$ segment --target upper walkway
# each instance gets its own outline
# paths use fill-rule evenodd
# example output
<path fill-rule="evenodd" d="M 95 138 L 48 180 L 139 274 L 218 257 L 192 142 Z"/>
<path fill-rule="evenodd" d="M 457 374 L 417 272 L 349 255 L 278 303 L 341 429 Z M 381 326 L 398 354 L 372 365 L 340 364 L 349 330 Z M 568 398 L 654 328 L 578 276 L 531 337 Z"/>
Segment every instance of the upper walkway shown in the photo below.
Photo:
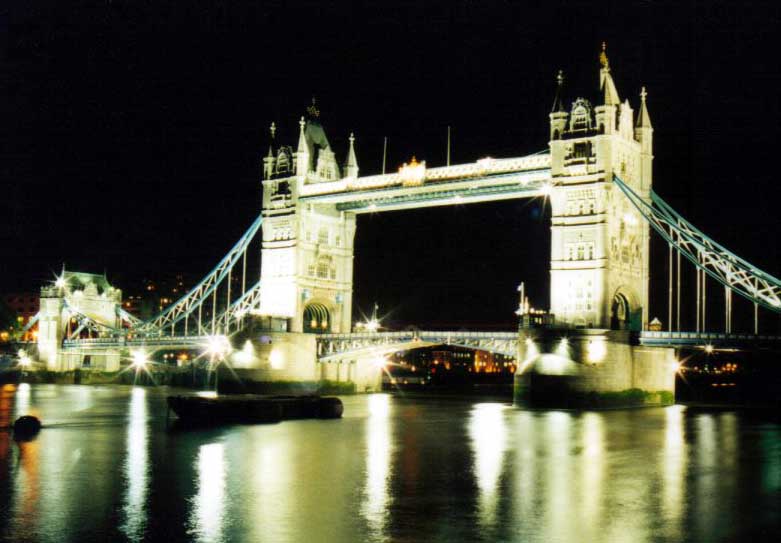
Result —
<path fill-rule="evenodd" d="M 550 179 L 550 156 L 547 152 L 523 157 L 501 159 L 485 158 L 472 163 L 426 169 L 423 163 L 405 165 L 398 173 L 394 173 L 307 184 L 301 187 L 299 200 L 304 203 L 335 204 L 338 210 L 359 213 L 384 211 L 525 197 L 533 197 L 546 194 L 546 184 Z"/>

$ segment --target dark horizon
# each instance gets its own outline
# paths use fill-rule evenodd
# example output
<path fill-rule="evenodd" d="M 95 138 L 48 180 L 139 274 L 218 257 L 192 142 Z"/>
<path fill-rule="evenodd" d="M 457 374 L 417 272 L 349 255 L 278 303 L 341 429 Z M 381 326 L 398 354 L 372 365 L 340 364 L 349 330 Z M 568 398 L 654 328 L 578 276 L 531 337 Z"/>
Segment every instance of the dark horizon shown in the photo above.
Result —
<path fill-rule="evenodd" d="M 521 156 L 545 149 L 557 70 L 566 72 L 566 104 L 581 96 L 593 99 L 598 91 L 598 51 L 604 40 L 620 96 L 637 109 L 640 87 L 646 85 L 655 143 L 654 190 L 708 235 L 767 272 L 780 276 L 778 194 L 772 163 L 779 135 L 779 7 L 774 4 L 611 3 L 602 11 L 587 3 L 521 7 L 503 1 L 483 7 L 465 1 L 434 6 L 400 2 L 378 8 L 304 3 L 295 8 L 214 1 L 198 6 L 140 6 L 117 1 L 81 7 L 13 2 L 7 12 L 2 63 L 2 176 L 6 181 L 0 205 L 0 242 L 5 249 L 0 284 L 3 291 L 36 289 L 65 263 L 69 268 L 106 274 L 123 289 L 145 277 L 162 279 L 182 271 L 195 280 L 209 271 L 260 211 L 260 161 L 268 147 L 268 126 L 275 121 L 280 141 L 295 144 L 297 121 L 313 95 L 317 97 L 326 133 L 341 163 L 352 130 L 362 176 L 381 171 L 383 137 L 389 137 L 388 171 L 414 156 L 434 167 L 444 164 L 447 125 L 452 126 L 452 164 L 487 157 Z M 534 305 L 547 307 L 549 231 L 546 212 L 537 201 L 518 200 L 359 217 L 355 257 L 355 313 L 370 310 L 374 300 L 398 322 L 512 323 L 517 283 L 526 280 Z M 656 240 L 652 256 L 652 315 L 665 316 L 665 247 Z M 748 302 L 735 302 L 737 321 Z"/>

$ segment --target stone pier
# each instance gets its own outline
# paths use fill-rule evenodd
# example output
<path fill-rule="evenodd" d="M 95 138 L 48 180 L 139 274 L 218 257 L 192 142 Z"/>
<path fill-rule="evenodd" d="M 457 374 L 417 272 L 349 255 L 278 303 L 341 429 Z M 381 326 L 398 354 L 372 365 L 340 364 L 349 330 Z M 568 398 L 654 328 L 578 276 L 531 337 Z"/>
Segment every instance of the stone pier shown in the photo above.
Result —
<path fill-rule="evenodd" d="M 519 366 L 514 380 L 514 401 L 520 405 L 555 407 L 621 407 L 635 405 L 665 405 L 673 402 L 677 363 L 674 348 L 643 347 L 637 344 L 632 332 L 597 329 L 557 330 L 553 329 L 521 330 L 518 351 Z"/>

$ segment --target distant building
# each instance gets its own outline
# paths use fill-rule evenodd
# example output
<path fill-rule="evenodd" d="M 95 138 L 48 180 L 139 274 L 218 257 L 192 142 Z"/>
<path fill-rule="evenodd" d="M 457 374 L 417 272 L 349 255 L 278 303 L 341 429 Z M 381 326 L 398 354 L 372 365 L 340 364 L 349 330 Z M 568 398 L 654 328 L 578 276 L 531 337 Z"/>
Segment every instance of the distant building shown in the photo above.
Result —
<path fill-rule="evenodd" d="M 412 385 L 432 383 L 465 382 L 476 380 L 511 378 L 515 371 L 516 365 L 514 357 L 461 347 L 444 345 L 405 351 L 400 351 L 388 356 L 388 373 L 383 379 L 387 385 Z"/>
<path fill-rule="evenodd" d="M 123 308 L 130 313 L 143 320 L 150 319 L 178 300 L 187 293 L 188 289 L 186 285 L 184 275 L 180 273 L 170 278 L 158 279 L 144 278 L 139 287 L 127 289 L 129 293 L 123 301 Z M 234 277 L 234 288 L 236 282 Z"/>
<path fill-rule="evenodd" d="M 12 329 L 6 330 L 0 330 L 0 340 L 7 341 L 12 337 L 14 333 L 22 330 L 39 311 L 40 302 L 40 298 L 38 294 L 33 292 L 6 293 L 0 298 L 9 311 L 15 315 L 15 322 Z M 34 326 L 19 339 L 23 341 L 30 341 L 34 340 L 38 328 Z"/>

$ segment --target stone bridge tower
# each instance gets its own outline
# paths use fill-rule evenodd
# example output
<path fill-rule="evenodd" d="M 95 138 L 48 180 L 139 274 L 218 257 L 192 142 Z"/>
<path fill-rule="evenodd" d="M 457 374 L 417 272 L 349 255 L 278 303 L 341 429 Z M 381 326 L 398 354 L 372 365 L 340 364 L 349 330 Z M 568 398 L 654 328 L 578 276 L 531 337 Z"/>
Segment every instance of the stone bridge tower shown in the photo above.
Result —
<path fill-rule="evenodd" d="M 276 126 L 271 124 L 272 145 L 263 161 L 263 173 L 261 303 L 260 314 L 271 319 L 271 327 L 277 331 L 304 332 L 349 332 L 351 323 L 353 275 L 353 244 L 355 232 L 355 215 L 337 210 L 336 205 L 308 204 L 299 200 L 300 189 L 305 185 L 337 182 L 345 178 L 354 178 L 359 175 L 352 134 L 349 140 L 349 150 L 344 167 L 340 168 L 320 120 L 320 113 L 314 101 L 300 121 L 297 148 L 282 145 L 275 148 Z"/>
<path fill-rule="evenodd" d="M 559 73 L 557 93 L 550 119 L 551 176 L 554 186 L 550 196 L 552 211 L 551 286 L 551 309 L 558 322 L 577 327 L 641 330 L 648 322 L 649 241 L 650 227 L 612 181 L 615 174 L 644 198 L 649 198 L 652 182 L 652 128 L 646 105 L 646 90 L 641 91 L 640 111 L 636 118 L 628 101 L 621 102 L 612 77 L 604 45 L 600 59 L 600 93 L 596 105 L 583 98 L 577 98 L 567 113 L 562 100 L 563 76 Z"/>

